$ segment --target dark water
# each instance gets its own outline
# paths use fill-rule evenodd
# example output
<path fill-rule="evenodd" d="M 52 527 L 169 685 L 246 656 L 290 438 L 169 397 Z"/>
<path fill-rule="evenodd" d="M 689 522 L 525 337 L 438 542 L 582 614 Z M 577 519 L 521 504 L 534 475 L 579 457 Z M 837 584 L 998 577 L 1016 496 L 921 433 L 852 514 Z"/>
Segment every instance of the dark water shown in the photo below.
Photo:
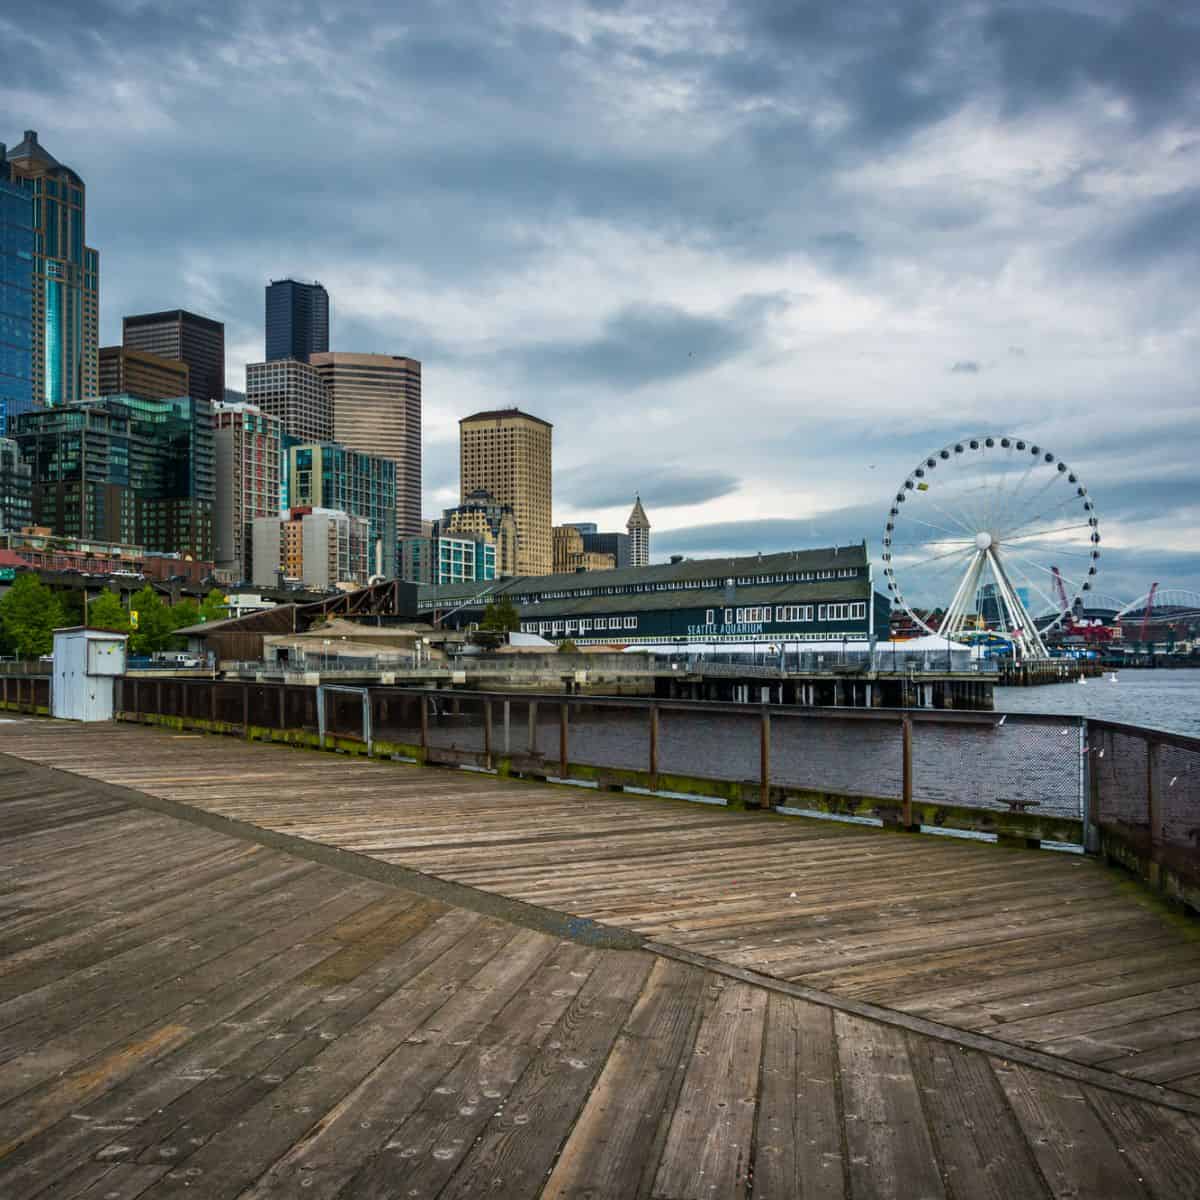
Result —
<path fill-rule="evenodd" d="M 1180 669 L 1139 670 L 1127 669 L 1116 672 L 1118 682 L 1112 683 L 1107 677 L 1087 680 L 1084 684 L 1059 684 L 1029 688 L 996 688 L 995 705 L 997 711 L 1016 713 L 1048 713 L 1092 717 L 1200 737 L 1200 669 Z"/>

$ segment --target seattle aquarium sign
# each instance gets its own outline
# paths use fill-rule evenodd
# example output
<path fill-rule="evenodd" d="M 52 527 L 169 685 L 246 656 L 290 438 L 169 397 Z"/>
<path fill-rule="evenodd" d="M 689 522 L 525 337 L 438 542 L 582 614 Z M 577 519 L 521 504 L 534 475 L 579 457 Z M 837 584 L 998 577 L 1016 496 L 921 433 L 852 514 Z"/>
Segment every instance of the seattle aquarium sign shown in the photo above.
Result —
<path fill-rule="evenodd" d="M 702 639 L 729 636 L 761 634 L 765 631 L 763 623 L 732 623 L 691 625 L 687 626 L 687 637 Z"/>

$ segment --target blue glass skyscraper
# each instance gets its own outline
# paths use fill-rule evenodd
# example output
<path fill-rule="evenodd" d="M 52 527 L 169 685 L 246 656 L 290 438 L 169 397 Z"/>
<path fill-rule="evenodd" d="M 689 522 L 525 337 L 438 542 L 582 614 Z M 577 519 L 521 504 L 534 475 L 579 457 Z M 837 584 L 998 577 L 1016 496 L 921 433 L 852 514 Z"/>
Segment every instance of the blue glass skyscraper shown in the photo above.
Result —
<path fill-rule="evenodd" d="M 33 396 L 34 405 L 71 404 L 100 394 L 100 255 L 86 243 L 87 198 L 83 180 L 42 146 L 35 129 L 27 129 L 21 142 L 7 153 L 11 176 L 33 199 Z"/>
<path fill-rule="evenodd" d="M 34 207 L 30 193 L 13 180 L 4 145 L 0 143 L 0 437 L 7 436 L 9 417 L 32 409 L 34 389 L 32 341 L 33 337 Z"/>
<path fill-rule="evenodd" d="M 329 300 L 327 290 L 318 282 L 306 283 L 285 279 L 270 282 L 266 289 L 265 318 L 265 361 L 291 358 L 308 361 L 311 354 L 328 352 L 329 346 Z"/>

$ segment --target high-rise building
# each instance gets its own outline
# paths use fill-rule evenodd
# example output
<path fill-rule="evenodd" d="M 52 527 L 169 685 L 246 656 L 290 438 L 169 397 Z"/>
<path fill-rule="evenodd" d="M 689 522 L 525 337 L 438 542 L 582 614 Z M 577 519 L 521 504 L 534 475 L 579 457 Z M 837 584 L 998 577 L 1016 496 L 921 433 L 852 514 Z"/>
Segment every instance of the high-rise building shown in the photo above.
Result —
<path fill-rule="evenodd" d="M 365 585 L 370 573 L 370 533 L 368 520 L 335 510 L 295 508 L 287 516 L 258 518 L 253 523 L 253 581 L 256 586 L 276 586 L 281 579 L 298 580 L 310 589 L 324 591 L 340 583 Z"/>
<path fill-rule="evenodd" d="M 279 517 L 281 459 L 280 422 L 249 403 L 221 403 L 214 404 L 214 456 L 216 485 L 214 508 L 214 557 L 217 568 L 228 572 L 238 581 L 251 578 L 252 524 L 259 517 Z"/>
<path fill-rule="evenodd" d="M 501 578 L 513 577 L 517 572 L 518 531 L 515 515 L 510 505 L 500 503 L 485 489 L 474 489 L 458 507 L 444 510 L 442 517 L 430 531 L 430 537 L 442 534 L 491 538 L 496 547 L 497 575 Z"/>
<path fill-rule="evenodd" d="M 552 516 L 552 424 L 515 408 L 480 412 L 460 420 L 460 483 L 462 499 L 478 488 L 486 489 L 497 501 L 512 507 L 516 520 L 518 537 L 516 574 L 543 575 L 553 571 Z"/>
<path fill-rule="evenodd" d="M 33 343 L 34 231 L 34 201 L 32 195 L 13 176 L 13 169 L 8 162 L 4 145 L 0 143 L 0 436 L 5 436 L 9 417 L 32 410 L 34 403 Z"/>
<path fill-rule="evenodd" d="M 72 170 L 59 162 L 40 145 L 36 131 L 27 130 L 21 143 L 7 153 L 10 178 L 33 196 L 34 243 L 32 263 L 32 404 L 55 406 L 98 395 L 98 328 L 99 254 L 86 245 L 86 191 L 84 181 Z"/>
<path fill-rule="evenodd" d="M 99 392 L 101 396 L 127 394 L 149 399 L 168 398 L 189 395 L 189 369 L 186 363 L 147 352 L 130 349 L 123 346 L 110 346 L 99 349 Z"/>
<path fill-rule="evenodd" d="M 34 522 L 61 536 L 140 545 L 205 561 L 212 560 L 212 519 L 215 489 L 211 405 L 184 397 L 155 399 L 122 395 L 28 412 L 14 419 L 13 437 L 32 469 Z"/>
<path fill-rule="evenodd" d="M 246 400 L 280 420 L 284 434 L 302 443 L 327 442 L 333 440 L 333 419 L 331 402 L 324 379 L 315 367 L 296 359 L 284 359 L 267 362 L 248 364 L 246 370 Z"/>
<path fill-rule="evenodd" d="M 32 525 L 32 469 L 22 457 L 17 442 L 7 438 L 0 438 L 0 531 L 15 532 Z"/>
<path fill-rule="evenodd" d="M 650 531 L 651 527 L 641 502 L 640 495 L 635 497 L 635 502 L 626 526 L 629 538 L 629 565 L 633 567 L 643 567 L 649 565 L 650 543 Z"/>
<path fill-rule="evenodd" d="M 319 282 L 307 283 L 285 279 L 271 281 L 265 290 L 265 359 L 269 361 L 290 358 L 308 361 L 311 354 L 327 352 L 329 348 L 329 299 L 327 291 Z"/>
<path fill-rule="evenodd" d="M 584 536 L 577 526 L 568 524 L 553 527 L 554 573 L 607 570 L 614 569 L 617 564 L 614 554 L 587 550 Z"/>
<path fill-rule="evenodd" d="M 337 444 L 306 444 L 288 448 L 288 473 L 290 506 L 339 510 L 368 520 L 371 540 L 371 573 L 390 578 L 398 573 L 396 526 L 396 466 L 391 459 L 354 451 Z"/>
<path fill-rule="evenodd" d="M 405 539 L 401 548 L 402 578 L 409 582 L 440 585 L 470 581 L 492 581 L 496 579 L 496 547 L 490 536 L 420 536 Z"/>
<path fill-rule="evenodd" d="M 221 322 L 181 309 L 128 316 L 123 319 L 123 343 L 126 348 L 144 351 L 185 363 L 189 369 L 189 396 L 198 401 L 219 401 L 224 399 L 225 370 L 224 326 Z"/>
<path fill-rule="evenodd" d="M 348 448 L 392 459 L 396 464 L 397 539 L 419 534 L 421 517 L 421 425 L 422 421 L 421 362 L 408 357 L 334 352 L 312 354 L 310 361 L 326 383 L 333 414 L 333 441 Z"/>

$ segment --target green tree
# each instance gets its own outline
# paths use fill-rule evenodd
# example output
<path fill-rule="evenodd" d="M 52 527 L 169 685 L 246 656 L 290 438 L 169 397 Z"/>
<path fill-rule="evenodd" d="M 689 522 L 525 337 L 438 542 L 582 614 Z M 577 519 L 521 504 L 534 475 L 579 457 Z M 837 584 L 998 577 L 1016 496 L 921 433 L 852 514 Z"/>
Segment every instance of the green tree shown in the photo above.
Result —
<path fill-rule="evenodd" d="M 225 607 L 227 600 L 226 596 L 217 588 L 212 588 L 199 606 L 199 620 L 209 622 L 225 619 L 228 615 Z"/>
<path fill-rule="evenodd" d="M 557 653 L 578 653 L 578 648 L 572 639 L 566 638 L 558 644 Z"/>
<path fill-rule="evenodd" d="M 10 652 L 24 658 L 32 658 L 47 654 L 52 650 L 53 630 L 66 625 L 66 617 L 62 606 L 56 595 L 32 571 L 18 574 L 12 586 L 0 601 L 0 630 Z"/>
<path fill-rule="evenodd" d="M 171 612 L 160 596 L 150 585 L 146 585 L 130 599 L 130 610 L 138 613 L 136 630 L 131 626 L 130 651 L 140 655 L 152 654 L 166 649 L 172 640 L 175 627 Z"/>
<path fill-rule="evenodd" d="M 89 601 L 87 615 L 89 627 L 126 633 L 130 632 L 128 615 L 118 596 L 111 591 L 105 590 Z"/>
<path fill-rule="evenodd" d="M 520 631 L 520 618 L 518 613 L 509 597 L 503 596 L 499 603 L 489 602 L 479 626 L 480 630 L 505 633 Z"/>

